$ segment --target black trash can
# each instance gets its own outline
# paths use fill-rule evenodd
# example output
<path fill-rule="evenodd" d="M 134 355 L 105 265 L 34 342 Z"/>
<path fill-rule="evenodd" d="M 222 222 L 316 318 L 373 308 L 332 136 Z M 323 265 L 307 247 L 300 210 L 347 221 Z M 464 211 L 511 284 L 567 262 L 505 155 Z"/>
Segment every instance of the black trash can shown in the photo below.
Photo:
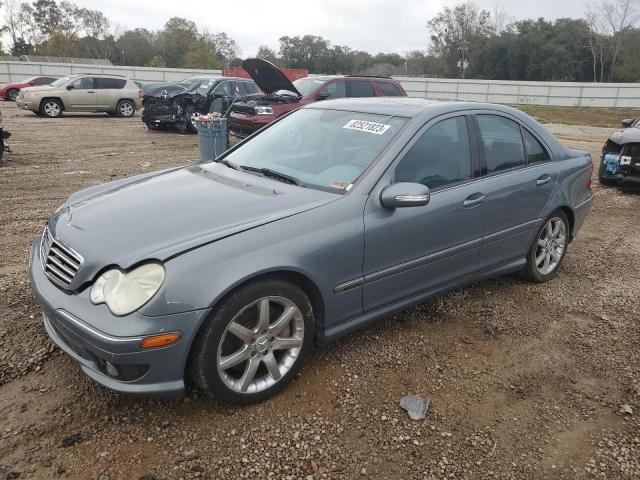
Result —
<path fill-rule="evenodd" d="M 209 161 L 214 159 L 223 153 L 229 148 L 228 141 L 228 118 L 223 118 L 215 117 L 208 120 L 200 120 L 196 121 L 196 126 L 198 133 L 199 146 L 201 159 L 203 161 Z"/>

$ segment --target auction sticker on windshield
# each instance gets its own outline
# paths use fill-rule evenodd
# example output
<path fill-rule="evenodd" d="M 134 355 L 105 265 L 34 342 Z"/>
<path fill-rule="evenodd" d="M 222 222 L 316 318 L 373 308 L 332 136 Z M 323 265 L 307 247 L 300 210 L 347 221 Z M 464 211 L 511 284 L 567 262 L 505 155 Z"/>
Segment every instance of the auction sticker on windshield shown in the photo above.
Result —
<path fill-rule="evenodd" d="M 374 134 L 381 135 L 385 133 L 391 126 L 389 125 L 367 121 L 354 119 L 348 122 L 343 128 L 348 129 L 361 131 Z"/>

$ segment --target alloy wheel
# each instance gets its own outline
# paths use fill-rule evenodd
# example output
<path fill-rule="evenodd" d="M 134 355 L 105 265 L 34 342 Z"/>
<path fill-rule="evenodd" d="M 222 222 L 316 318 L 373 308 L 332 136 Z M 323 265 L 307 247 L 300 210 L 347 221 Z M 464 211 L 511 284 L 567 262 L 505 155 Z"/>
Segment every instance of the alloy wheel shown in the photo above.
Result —
<path fill-rule="evenodd" d="M 16 100 L 18 96 L 18 90 L 14 89 L 10 89 L 7 95 L 7 96 L 10 101 L 16 101 Z"/>
<path fill-rule="evenodd" d="M 553 217 L 547 223 L 543 229 L 538 239 L 535 258 L 536 270 L 543 275 L 548 275 L 554 271 L 558 266 L 566 249 L 567 239 L 565 222 L 560 217 Z"/>
<path fill-rule="evenodd" d="M 133 115 L 134 113 L 134 109 L 130 102 L 123 102 L 120 106 L 120 111 L 121 115 L 125 117 L 129 117 Z"/>
<path fill-rule="evenodd" d="M 198 112 L 193 111 L 191 115 L 190 120 L 193 127 L 195 130 L 197 127 L 197 121 L 199 118 L 201 114 Z"/>
<path fill-rule="evenodd" d="M 288 299 L 280 296 L 269 296 L 257 300 L 244 307 L 233 318 L 225 330 L 218 345 L 216 363 L 218 373 L 225 386 L 236 393 L 253 394 L 264 391 L 279 382 L 295 364 L 303 345 L 305 330 L 303 315 L 298 306 Z"/>
<path fill-rule="evenodd" d="M 59 104 L 56 102 L 46 102 L 44 106 L 44 110 L 47 116 L 52 117 L 56 117 L 60 115 L 61 111 Z"/>

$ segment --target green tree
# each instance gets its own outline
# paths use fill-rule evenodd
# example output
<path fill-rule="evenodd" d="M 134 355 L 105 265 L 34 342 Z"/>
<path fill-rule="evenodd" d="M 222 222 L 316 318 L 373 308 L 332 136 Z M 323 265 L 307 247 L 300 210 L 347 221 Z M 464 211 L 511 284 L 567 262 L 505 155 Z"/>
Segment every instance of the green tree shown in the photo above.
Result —
<path fill-rule="evenodd" d="M 162 55 L 168 67 L 178 67 L 183 66 L 184 58 L 186 54 L 199 37 L 197 27 L 193 21 L 178 17 L 173 17 L 167 21 L 160 35 L 162 47 Z"/>

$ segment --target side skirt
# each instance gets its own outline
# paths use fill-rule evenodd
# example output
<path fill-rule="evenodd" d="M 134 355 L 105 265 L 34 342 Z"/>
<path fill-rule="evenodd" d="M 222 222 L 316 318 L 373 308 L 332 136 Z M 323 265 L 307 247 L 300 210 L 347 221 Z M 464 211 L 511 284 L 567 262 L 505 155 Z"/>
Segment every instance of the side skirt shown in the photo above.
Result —
<path fill-rule="evenodd" d="M 421 303 L 430 298 L 447 292 L 453 289 L 462 287 L 471 283 L 476 282 L 490 278 L 502 276 L 522 270 L 526 264 L 526 258 L 521 258 L 462 278 L 450 283 L 444 284 L 433 289 L 407 298 L 363 314 L 334 326 L 329 327 L 318 335 L 317 340 L 321 344 L 330 342 L 367 325 L 381 318 L 396 312 L 404 310 Z"/>

